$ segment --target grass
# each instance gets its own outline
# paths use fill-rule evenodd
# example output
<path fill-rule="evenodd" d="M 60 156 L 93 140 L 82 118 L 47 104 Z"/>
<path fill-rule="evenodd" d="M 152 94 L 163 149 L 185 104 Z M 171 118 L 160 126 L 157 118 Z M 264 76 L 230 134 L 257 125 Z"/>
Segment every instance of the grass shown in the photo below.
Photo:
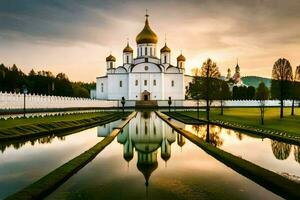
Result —
<path fill-rule="evenodd" d="M 161 113 L 157 112 L 158 116 L 178 132 L 187 138 L 192 142 L 201 148 L 206 152 L 229 167 L 241 174 L 278 195 L 284 198 L 291 199 L 300 199 L 300 191 L 299 193 L 300 184 L 290 180 L 280 175 L 268 170 L 254 164 L 248 161 L 227 152 L 217 148 L 204 141 L 198 137 L 191 133 L 175 125 L 169 120 L 167 116 Z"/>
<path fill-rule="evenodd" d="M 265 117 L 265 125 L 260 125 L 260 112 L 259 108 L 224 108 L 224 115 L 220 115 L 219 109 L 212 108 L 210 116 L 210 120 L 219 120 L 232 123 L 237 123 L 257 128 L 267 129 L 274 130 L 282 131 L 295 136 L 300 136 L 300 131 L 299 133 L 300 125 L 300 108 L 296 108 L 295 111 L 296 115 L 292 116 L 290 114 L 290 108 L 284 108 L 284 118 L 282 119 L 279 118 L 279 114 L 280 108 L 266 108 Z M 197 112 L 191 111 L 185 112 L 179 112 L 197 119 Z M 206 119 L 206 112 L 200 111 L 200 119 Z"/>
<path fill-rule="evenodd" d="M 112 112 L 96 112 L 94 113 L 84 113 L 80 114 L 80 113 L 64 115 L 62 116 L 49 116 L 45 117 L 27 118 L 20 118 L 14 119 L 0 120 L 0 130 L 4 128 L 16 127 L 16 126 L 33 124 L 44 123 L 56 122 L 65 121 L 72 121 L 76 120 L 85 119 L 96 117 L 104 116 L 109 114 Z"/>
<path fill-rule="evenodd" d="M 103 112 L 99 113 L 74 114 L 61 116 L 53 116 L 33 118 L 17 119 L 0 120 L 0 141 L 24 138 L 49 134 L 55 134 L 64 131 L 68 131 L 88 126 L 95 125 L 101 123 L 106 123 L 122 118 L 124 114 L 117 112 Z"/>
<path fill-rule="evenodd" d="M 132 113 L 128 118 L 117 127 L 119 128 L 114 129 L 111 134 L 91 148 L 68 162 L 61 166 L 56 169 L 32 184 L 26 187 L 20 191 L 10 196 L 5 199 L 19 199 L 26 200 L 37 199 L 41 199 L 45 197 L 57 188 L 62 184 L 69 178 L 97 156 L 106 146 L 110 144 L 113 140 L 122 130 L 127 123 L 134 117 L 136 113 Z"/>

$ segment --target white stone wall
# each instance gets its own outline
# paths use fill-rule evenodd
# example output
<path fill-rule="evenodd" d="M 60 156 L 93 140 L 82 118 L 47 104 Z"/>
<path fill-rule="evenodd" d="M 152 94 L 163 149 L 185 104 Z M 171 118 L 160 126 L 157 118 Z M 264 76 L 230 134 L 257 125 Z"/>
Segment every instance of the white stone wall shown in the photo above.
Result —
<path fill-rule="evenodd" d="M 26 97 L 26 109 L 49 109 L 80 108 L 106 108 L 121 107 L 120 100 L 101 100 L 85 98 L 62 97 L 58 96 L 45 96 L 41 95 L 28 94 Z M 23 109 L 24 103 L 24 95 L 17 93 L 0 93 L 0 109 L 4 110 L 7 109 Z M 225 101 L 224 105 L 230 107 L 256 107 L 260 105 L 259 101 L 251 100 L 232 100 L 228 101 Z M 176 106 L 177 107 L 197 107 L 197 101 L 193 100 L 176 100 L 172 99 L 172 107 Z M 266 106 L 280 106 L 280 100 L 266 100 Z M 168 107 L 168 100 L 158 100 L 158 106 Z M 125 107 L 135 107 L 135 101 L 131 101 L 126 99 Z M 284 106 L 291 106 L 292 104 L 291 100 L 284 101 Z M 220 101 L 213 101 L 212 106 L 220 106 Z M 201 99 L 199 106 L 205 106 L 205 101 Z M 295 102 L 296 107 L 300 102 Z"/>
<path fill-rule="evenodd" d="M 164 95 L 163 99 L 166 100 L 170 97 L 175 100 L 179 100 L 178 99 L 182 100 L 185 98 L 184 91 L 185 93 L 184 82 L 184 78 L 183 74 L 175 73 L 167 73 L 165 74 L 164 75 Z"/>
<path fill-rule="evenodd" d="M 162 81 L 164 73 L 130 73 L 129 76 L 129 100 L 141 100 L 142 98 L 141 94 L 146 90 L 150 92 L 150 99 L 153 100 L 162 99 L 163 90 L 162 90 L 164 82 Z M 147 84 L 145 86 L 145 82 L 146 80 Z M 136 86 L 136 82 L 137 80 L 137 84 Z M 155 86 L 154 82 L 156 82 Z"/>
<path fill-rule="evenodd" d="M 260 102 L 255 100 L 231 100 L 227 101 L 224 101 L 224 106 L 231 107 L 256 107 L 260 106 Z M 172 100 L 172 105 L 170 106 L 175 107 L 173 106 L 180 107 L 182 106 L 187 107 L 196 107 L 197 105 L 197 101 L 195 100 Z M 280 101 L 278 100 L 267 100 L 265 106 L 280 106 Z M 158 101 L 158 106 L 162 106 L 167 107 L 168 105 L 168 101 L 166 100 L 164 101 Z M 285 101 L 284 102 L 284 106 L 288 106 L 286 107 L 292 106 L 292 100 L 287 100 Z M 220 101 L 219 101 L 216 100 L 212 102 L 211 106 L 220 106 Z M 206 106 L 206 101 L 202 100 L 199 101 L 199 106 Z M 295 102 L 295 106 L 297 106 L 297 103 L 299 102 Z"/>
<path fill-rule="evenodd" d="M 42 95 L 26 94 L 26 109 L 49 109 L 53 108 L 57 109 L 70 108 L 82 108 L 97 107 L 101 108 L 110 107 L 118 107 L 118 101 L 114 101 L 100 100 L 85 98 L 64 97 L 58 96 L 46 96 Z M 24 95 L 19 93 L 0 93 L 0 109 L 23 109 L 24 105 Z"/>
<path fill-rule="evenodd" d="M 125 99 L 128 99 L 128 74 L 108 74 L 107 81 L 106 86 L 107 84 L 107 99 L 114 100 L 118 100 L 122 98 L 123 97 L 125 97 Z M 120 82 L 122 82 L 121 86 L 120 83 Z"/>

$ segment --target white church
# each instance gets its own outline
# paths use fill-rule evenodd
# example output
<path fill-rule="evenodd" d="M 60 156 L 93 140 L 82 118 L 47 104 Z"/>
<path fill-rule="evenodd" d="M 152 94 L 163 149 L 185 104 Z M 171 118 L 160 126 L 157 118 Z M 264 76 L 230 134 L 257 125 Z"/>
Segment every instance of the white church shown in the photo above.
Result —
<path fill-rule="evenodd" d="M 190 76 L 185 75 L 185 58 L 181 53 L 177 58 L 177 64 L 175 66 L 170 63 L 171 57 L 171 50 L 166 44 L 161 48 L 159 58 L 157 54 L 157 48 L 158 36 L 151 30 L 149 22 L 147 13 L 145 23 L 143 30 L 136 36 L 137 50 L 136 57 L 134 57 L 134 52 L 128 42 L 123 51 L 123 65 L 118 67 L 115 65 L 116 59 L 113 55 L 109 55 L 106 59 L 106 65 L 107 71 L 105 76 L 97 77 L 96 86 L 95 98 L 109 100 L 119 100 L 123 97 L 127 100 L 165 100 L 171 97 L 172 99 L 181 100 L 185 99 L 185 94 L 188 84 L 191 80 Z"/>

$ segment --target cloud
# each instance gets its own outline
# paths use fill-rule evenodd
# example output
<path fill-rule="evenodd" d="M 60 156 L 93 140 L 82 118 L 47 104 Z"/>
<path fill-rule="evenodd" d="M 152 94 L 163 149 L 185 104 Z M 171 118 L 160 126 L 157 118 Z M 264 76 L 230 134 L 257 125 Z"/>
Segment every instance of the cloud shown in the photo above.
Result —
<path fill-rule="evenodd" d="M 103 0 L 99 1 L 93 0 L 21 0 L 1 0 L 0 5 L 0 40 L 1 44 L 0 48 L 4 49 L 14 45 L 17 49 L 17 43 L 24 43 L 42 45 L 46 48 L 50 46 L 72 46 L 77 47 L 84 44 L 97 45 L 102 49 L 108 49 L 104 52 L 98 52 L 102 60 L 109 50 L 120 53 L 128 36 L 131 43 L 143 26 L 145 9 L 149 8 L 151 28 L 158 34 L 160 46 L 164 41 L 163 36 L 167 33 L 167 40 L 173 54 L 177 55 L 182 48 L 187 54 L 188 61 L 191 65 L 204 62 L 197 59 L 210 55 L 217 58 L 222 64 L 227 65 L 238 57 L 247 60 L 244 64 L 249 68 L 249 72 L 253 71 L 251 62 L 257 65 L 258 61 L 264 65 L 278 55 L 293 56 L 295 51 L 300 51 L 300 26 L 299 22 L 300 16 L 300 2 L 296 0 L 210 0 L 167 0 L 163 1 L 155 0 L 148 1 L 132 0 Z M 300 62 L 299 58 L 292 58 L 296 62 Z M 61 67 L 64 61 L 62 59 Z"/>

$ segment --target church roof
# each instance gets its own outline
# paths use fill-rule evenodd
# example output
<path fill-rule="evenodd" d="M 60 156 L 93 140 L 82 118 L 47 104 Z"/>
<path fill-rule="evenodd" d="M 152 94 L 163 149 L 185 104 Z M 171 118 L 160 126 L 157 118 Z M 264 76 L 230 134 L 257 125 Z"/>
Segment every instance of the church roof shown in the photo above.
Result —
<path fill-rule="evenodd" d="M 186 58 L 181 54 L 177 57 L 177 61 L 186 61 Z"/>
<path fill-rule="evenodd" d="M 133 53 L 133 49 L 129 46 L 129 43 L 127 43 L 127 45 L 123 50 L 124 53 Z"/>
<path fill-rule="evenodd" d="M 111 54 L 107 57 L 106 58 L 106 62 L 111 61 L 115 62 L 116 60 L 116 58 L 112 55 Z"/>
<path fill-rule="evenodd" d="M 166 45 L 166 42 L 164 46 L 160 51 L 162 53 L 166 53 L 164 52 L 170 53 L 171 52 L 170 48 Z"/>
<path fill-rule="evenodd" d="M 148 15 L 146 15 L 146 18 L 145 25 L 142 31 L 138 34 L 136 38 L 136 42 L 137 44 L 152 43 L 157 43 L 158 39 L 157 35 L 153 32 L 149 25 L 148 19 Z"/>

